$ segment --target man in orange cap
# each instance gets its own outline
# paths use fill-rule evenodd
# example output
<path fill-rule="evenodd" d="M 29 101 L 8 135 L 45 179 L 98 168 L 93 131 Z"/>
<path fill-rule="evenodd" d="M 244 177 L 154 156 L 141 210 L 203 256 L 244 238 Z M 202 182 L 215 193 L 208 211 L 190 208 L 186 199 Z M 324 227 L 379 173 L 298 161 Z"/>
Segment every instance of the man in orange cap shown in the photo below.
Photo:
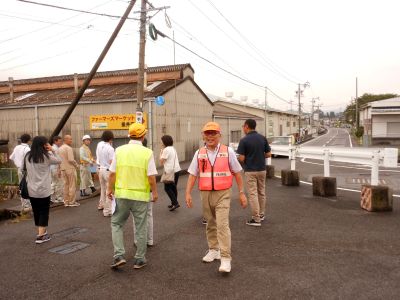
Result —
<path fill-rule="evenodd" d="M 129 126 L 129 132 L 130 142 L 116 149 L 112 162 L 109 168 L 110 173 L 107 191 L 107 195 L 111 199 L 115 196 L 116 206 L 115 211 L 111 217 L 112 239 L 114 247 L 114 260 L 110 268 L 116 269 L 126 263 L 123 235 L 123 227 L 130 214 L 133 214 L 136 230 L 137 249 L 135 255 L 134 266 L 135 270 L 144 267 L 147 262 L 145 256 L 147 248 L 147 213 L 149 200 L 155 202 L 158 198 L 155 176 L 157 172 L 154 160 L 153 151 L 143 146 L 142 143 L 146 135 L 147 131 L 144 125 L 139 123 L 135 123 Z M 152 200 L 150 194 L 150 190 L 152 194 Z"/>
<path fill-rule="evenodd" d="M 226 273 L 231 272 L 231 234 L 229 226 L 229 213 L 231 197 L 232 180 L 234 176 L 239 189 L 239 202 L 244 209 L 247 205 L 247 200 L 243 190 L 243 183 L 241 175 L 242 168 L 236 157 L 234 150 L 226 145 L 220 144 L 221 133 L 221 129 L 219 124 L 215 122 L 207 122 L 202 130 L 202 134 L 205 146 L 196 151 L 188 170 L 189 176 L 186 189 L 186 203 L 189 208 L 193 206 L 191 193 L 197 178 L 199 178 L 199 187 L 203 208 L 203 216 L 207 220 L 206 233 L 209 250 L 202 260 L 207 263 L 211 262 L 217 259 L 222 260 L 218 271 Z"/>

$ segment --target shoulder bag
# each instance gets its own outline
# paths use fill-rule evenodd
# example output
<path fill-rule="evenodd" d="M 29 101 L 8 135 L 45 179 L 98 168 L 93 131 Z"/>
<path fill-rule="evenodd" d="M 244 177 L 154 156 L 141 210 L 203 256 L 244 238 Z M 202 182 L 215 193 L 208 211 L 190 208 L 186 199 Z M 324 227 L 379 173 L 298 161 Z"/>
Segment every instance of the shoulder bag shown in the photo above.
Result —
<path fill-rule="evenodd" d="M 28 155 L 25 155 L 24 159 L 24 163 L 22 172 L 23 176 L 19 184 L 20 193 L 21 197 L 25 199 L 29 199 L 29 194 L 28 189 L 26 175 L 27 177 L 26 160 L 26 156 Z"/>

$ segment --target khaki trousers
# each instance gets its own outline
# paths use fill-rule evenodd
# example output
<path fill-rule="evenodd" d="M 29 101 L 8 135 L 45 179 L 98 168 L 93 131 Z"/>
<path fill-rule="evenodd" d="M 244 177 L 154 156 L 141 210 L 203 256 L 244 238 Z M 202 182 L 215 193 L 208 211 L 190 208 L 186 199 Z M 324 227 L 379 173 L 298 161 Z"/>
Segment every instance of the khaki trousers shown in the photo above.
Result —
<path fill-rule="evenodd" d="M 63 201 L 63 190 L 64 186 L 63 182 L 63 178 L 58 176 L 59 172 L 60 171 L 56 168 L 52 168 L 51 171 L 51 181 L 52 197 L 52 201 L 61 202 Z"/>
<path fill-rule="evenodd" d="M 80 165 L 80 190 L 85 190 L 86 188 L 93 187 L 94 185 L 92 178 L 91 171 L 90 173 L 90 168 L 87 166 Z"/>
<path fill-rule="evenodd" d="M 216 191 L 200 191 L 203 208 L 203 217 L 207 220 L 206 233 L 207 240 L 209 249 L 221 250 L 221 257 L 231 259 L 231 232 L 229 226 L 229 215 L 231 196 L 231 188 L 226 190 Z"/>
<path fill-rule="evenodd" d="M 62 170 L 62 175 L 64 182 L 64 203 L 67 204 L 72 204 L 76 202 L 76 181 L 77 177 L 76 170 L 74 169 L 70 169 L 66 170 Z"/>
<path fill-rule="evenodd" d="M 266 171 L 257 171 L 255 172 L 245 172 L 245 178 L 246 186 L 248 194 L 248 199 L 251 207 L 252 213 L 252 217 L 255 221 L 260 222 L 260 214 L 265 215 L 266 199 L 266 193 L 265 189 L 266 189 L 265 185 L 266 181 Z"/>
<path fill-rule="evenodd" d="M 100 197 L 98 205 L 98 208 L 103 208 L 103 214 L 104 216 L 108 216 L 112 214 L 111 207 L 111 200 L 107 197 L 106 192 L 108 183 L 109 175 L 110 172 L 105 169 L 100 169 L 99 172 L 99 179 L 101 191 L 100 193 Z"/>

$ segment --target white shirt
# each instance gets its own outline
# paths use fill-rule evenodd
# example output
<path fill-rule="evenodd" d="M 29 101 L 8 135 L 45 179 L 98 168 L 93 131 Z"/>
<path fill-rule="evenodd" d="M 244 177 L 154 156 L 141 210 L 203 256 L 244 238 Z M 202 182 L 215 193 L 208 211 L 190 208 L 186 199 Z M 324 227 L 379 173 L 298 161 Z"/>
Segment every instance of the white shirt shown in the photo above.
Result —
<path fill-rule="evenodd" d="M 52 149 L 54 152 L 56 157 L 60 157 L 58 155 L 58 151 L 59 147 L 55 144 L 52 145 Z M 51 170 L 57 170 L 59 167 L 59 165 L 53 164 L 51 164 L 50 167 Z"/>
<path fill-rule="evenodd" d="M 233 173 L 237 173 L 243 170 L 238 160 L 234 151 L 231 147 L 228 147 L 229 165 Z M 197 176 L 199 175 L 198 162 L 198 154 L 199 150 L 197 150 L 188 169 L 188 173 L 192 175 Z M 214 165 L 217 153 L 219 152 L 220 144 L 218 144 L 214 151 L 209 149 L 207 149 L 207 154 L 210 161 L 212 165 Z"/>
<path fill-rule="evenodd" d="M 169 147 L 164 148 L 160 154 L 160 159 L 164 159 L 165 160 L 164 165 L 164 171 L 167 173 L 171 173 L 172 171 L 175 173 L 180 171 L 181 169 L 179 163 L 179 161 L 176 150 L 171 146 L 167 146 Z"/>
<path fill-rule="evenodd" d="M 158 175 L 154 159 L 154 157 L 153 153 L 152 153 L 150 158 L 148 164 L 147 176 Z M 112 162 L 109 168 L 110 171 L 115 173 L 116 171 L 116 157 L 115 152 L 113 156 Z M 133 140 L 132 140 L 128 143 L 131 144 L 135 144 L 142 145 L 141 141 Z"/>
<path fill-rule="evenodd" d="M 109 169 L 111 163 L 110 163 L 113 159 L 115 151 L 111 144 L 107 142 L 102 141 L 98 143 L 96 150 L 96 162 L 98 166 L 102 169 Z"/>
<path fill-rule="evenodd" d="M 14 149 L 14 150 L 10 156 L 10 159 L 13 160 L 13 161 L 17 168 L 22 169 L 23 167 L 23 160 L 26 154 L 26 153 L 30 151 L 30 147 L 28 144 L 22 143 L 19 145 L 17 145 Z"/>

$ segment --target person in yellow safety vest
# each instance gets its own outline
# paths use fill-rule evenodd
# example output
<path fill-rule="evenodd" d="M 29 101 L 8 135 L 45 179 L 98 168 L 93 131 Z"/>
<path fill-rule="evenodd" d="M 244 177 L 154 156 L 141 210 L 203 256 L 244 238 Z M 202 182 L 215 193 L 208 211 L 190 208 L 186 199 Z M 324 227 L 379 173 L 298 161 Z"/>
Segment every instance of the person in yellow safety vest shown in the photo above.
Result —
<path fill-rule="evenodd" d="M 157 173 L 153 153 L 153 151 L 143 146 L 142 143 L 146 135 L 147 131 L 144 125 L 139 123 L 133 123 L 129 128 L 129 132 L 130 142 L 116 149 L 112 162 L 109 168 L 110 173 L 107 191 L 107 196 L 115 202 L 116 208 L 111 218 L 112 238 L 114 249 L 114 258 L 111 268 L 116 269 L 126 263 L 123 235 L 123 227 L 130 214 L 133 214 L 136 230 L 137 249 L 134 259 L 134 268 L 139 269 L 145 266 L 147 262 L 145 256 L 147 248 L 147 210 L 149 201 L 157 202 L 158 196 L 155 176 Z M 152 195 L 152 201 L 151 199 L 150 190 Z"/>
<path fill-rule="evenodd" d="M 190 209 L 193 205 L 191 193 L 197 178 L 199 178 L 199 187 L 203 208 L 203 216 L 207 220 L 206 231 L 206 235 L 209 249 L 206 255 L 202 258 L 203 262 L 209 263 L 217 259 L 222 260 L 218 271 L 226 273 L 231 272 L 231 234 L 229 226 L 229 213 L 231 198 L 231 189 L 233 176 L 235 178 L 239 191 L 239 197 L 240 205 L 245 209 L 247 205 L 247 200 L 243 188 L 243 183 L 241 174 L 242 168 L 232 148 L 220 143 L 221 133 L 221 129 L 218 123 L 213 122 L 209 122 L 202 128 L 202 134 L 205 146 L 196 151 L 188 170 L 189 176 L 186 189 L 186 204 Z"/>

